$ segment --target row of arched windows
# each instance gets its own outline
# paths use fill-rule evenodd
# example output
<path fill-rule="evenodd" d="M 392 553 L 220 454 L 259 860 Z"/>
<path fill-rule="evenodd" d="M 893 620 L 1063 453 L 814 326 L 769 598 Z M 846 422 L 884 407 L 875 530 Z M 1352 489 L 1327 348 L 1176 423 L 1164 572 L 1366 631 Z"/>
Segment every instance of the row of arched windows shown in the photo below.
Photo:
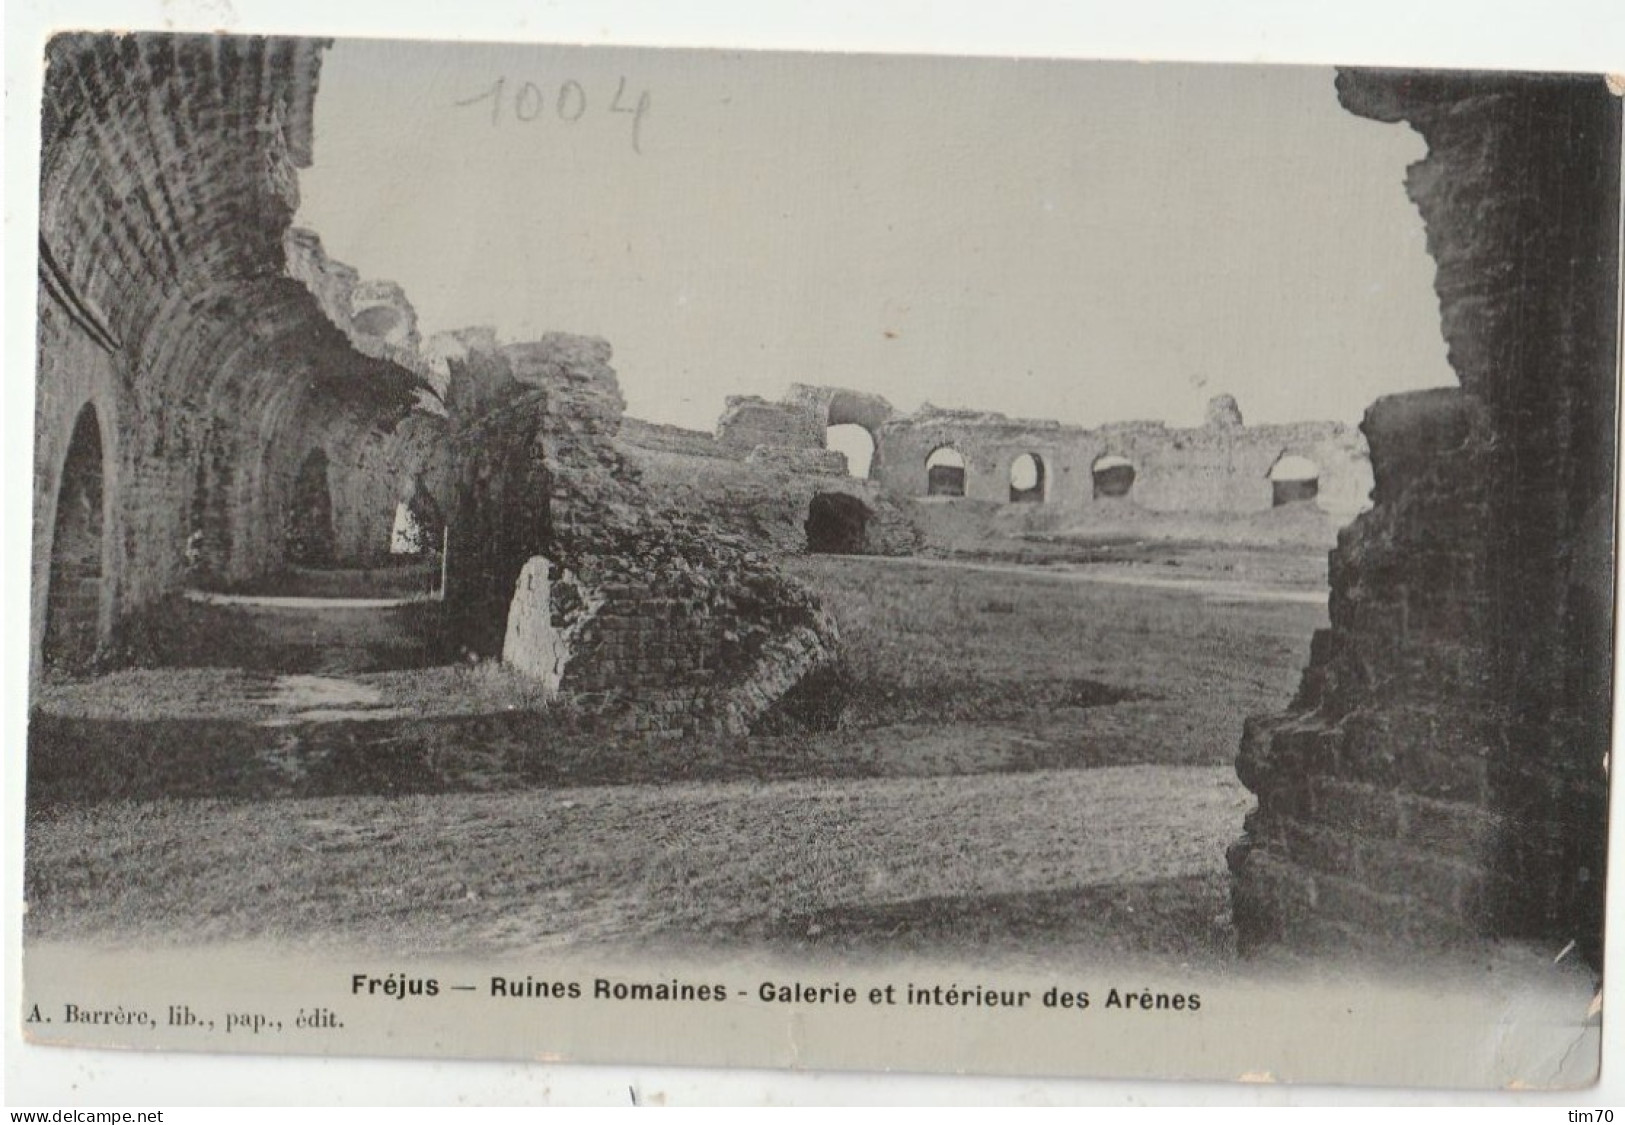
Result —
<path fill-rule="evenodd" d="M 926 460 L 928 496 L 964 496 L 966 492 L 966 465 L 963 456 L 951 446 L 943 445 L 933 450 Z M 1022 453 L 1012 461 L 1009 472 L 1009 499 L 1011 503 L 1042 503 L 1047 497 L 1047 470 L 1043 459 L 1035 453 Z"/>
<path fill-rule="evenodd" d="M 1315 499 L 1318 495 L 1319 469 L 1315 462 L 1299 454 L 1282 454 L 1266 475 L 1272 483 L 1273 506 Z M 965 457 L 950 445 L 941 445 L 926 457 L 926 496 L 960 497 L 966 494 L 967 473 Z M 1011 503 L 1042 502 L 1047 498 L 1047 469 L 1041 457 L 1033 453 L 1023 453 L 1014 458 L 1009 469 L 1009 499 Z M 1114 454 L 1102 454 L 1091 465 L 1093 494 L 1096 499 L 1125 497 L 1131 493 L 1136 477 L 1136 468 L 1128 458 Z"/>
<path fill-rule="evenodd" d="M 1311 459 L 1296 453 L 1282 453 L 1266 475 L 1272 484 L 1274 506 L 1317 499 L 1320 469 Z M 967 468 L 964 456 L 949 443 L 934 448 L 926 459 L 925 495 L 933 497 L 961 497 L 966 495 Z M 1048 498 L 1049 470 L 1040 454 L 1025 452 L 1014 458 L 1009 466 L 1008 495 L 1010 503 L 1041 503 Z M 851 476 L 869 478 L 876 447 L 873 434 L 861 425 L 845 424 L 828 427 L 825 447 L 845 454 Z M 1108 453 L 1097 457 L 1090 467 L 1094 498 L 1117 498 L 1131 495 L 1137 470 L 1131 460 L 1121 455 Z"/>

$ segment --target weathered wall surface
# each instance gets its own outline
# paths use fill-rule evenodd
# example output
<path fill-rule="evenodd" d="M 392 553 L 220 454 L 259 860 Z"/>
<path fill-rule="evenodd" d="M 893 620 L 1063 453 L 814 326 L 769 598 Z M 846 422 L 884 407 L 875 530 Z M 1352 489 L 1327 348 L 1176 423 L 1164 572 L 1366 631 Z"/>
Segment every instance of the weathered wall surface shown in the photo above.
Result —
<path fill-rule="evenodd" d="M 648 422 L 628 416 L 623 418 L 618 437 L 625 445 L 644 450 L 715 459 L 742 460 L 744 453 L 737 449 L 722 446 L 710 432 L 692 430 L 670 425 Z"/>
<path fill-rule="evenodd" d="M 1319 636 L 1292 713 L 1250 723 L 1237 770 L 1260 801 L 1232 855 L 1236 922 L 1243 944 L 1422 945 L 1478 935 L 1569 942 L 1600 965 L 1608 745 L 1611 713 L 1612 531 L 1617 348 L 1620 101 L 1596 78 L 1348 72 L 1339 77 L 1339 96 L 1353 113 L 1416 127 L 1428 143 L 1428 157 L 1410 169 L 1406 187 L 1425 220 L 1449 351 L 1462 390 L 1379 401 L 1365 418 L 1376 479 L 1375 508 L 1346 530 L 1332 559 L 1332 627 Z"/>
<path fill-rule="evenodd" d="M 317 234 L 300 228 L 290 228 L 284 239 L 287 272 L 314 294 L 324 316 L 342 331 L 357 353 L 409 371 L 419 380 L 413 388 L 413 407 L 395 427 L 373 430 L 349 447 L 330 442 L 321 446 L 330 464 L 337 558 L 346 565 L 373 566 L 387 561 L 396 506 L 408 500 L 420 485 L 444 512 L 450 503 L 450 465 L 445 407 L 434 387 L 435 373 L 417 329 L 416 312 L 401 288 L 393 282 L 361 279 L 352 267 L 328 258 Z"/>
<path fill-rule="evenodd" d="M 1350 517 L 1368 505 L 1372 480 L 1365 440 L 1356 427 L 1330 422 L 1246 426 L 1232 396 L 1215 397 L 1204 426 L 1180 430 L 1154 422 L 1131 422 L 1090 429 L 1051 421 L 1014 419 L 995 413 L 923 407 L 912 415 L 899 415 L 884 399 L 851 390 L 795 384 L 778 403 L 751 396 L 731 397 L 712 443 L 699 433 L 641 424 L 627 435 L 628 454 L 645 466 L 649 481 L 687 509 L 712 511 L 715 517 L 786 550 L 803 549 L 806 508 L 818 493 L 842 493 L 860 499 L 870 513 L 868 553 L 903 554 L 919 549 L 932 516 L 914 502 L 953 503 L 958 497 L 931 497 L 927 462 L 937 450 L 951 449 L 964 460 L 963 500 L 1002 506 L 1015 503 L 1013 469 L 1018 460 L 1033 456 L 1041 467 L 1042 484 L 1019 499 L 1036 510 L 1100 510 L 1127 504 L 1150 511 L 1228 513 L 1265 512 L 1277 504 L 1272 471 L 1285 458 L 1305 458 L 1319 470 L 1312 502 L 1326 512 Z M 825 447 L 827 426 L 862 425 L 876 440 L 867 481 L 846 477 L 845 456 Z M 1119 459 L 1132 482 L 1124 495 L 1101 491 L 1094 471 L 1103 458 Z"/>
<path fill-rule="evenodd" d="M 745 454 L 758 449 L 773 450 L 783 456 L 790 450 L 825 450 L 827 427 L 845 425 L 860 425 L 877 439 L 882 425 L 897 413 L 883 397 L 850 389 L 793 383 L 782 400 L 773 403 L 756 396 L 730 396 L 717 426 L 716 441 L 724 450 Z M 845 471 L 844 464 L 828 471 Z"/>
<path fill-rule="evenodd" d="M 698 733 L 741 733 L 787 691 L 834 660 L 834 624 L 811 595 L 779 573 L 743 540 L 699 516 L 664 508 L 614 442 L 624 407 L 605 342 L 598 340 L 552 333 L 539 342 L 497 348 L 472 337 L 449 363 L 456 507 L 447 602 L 453 632 L 470 651 L 483 657 L 503 653 L 588 710 L 608 717 L 618 728 L 666 739 Z"/>
<path fill-rule="evenodd" d="M 771 402 L 756 396 L 728 396 L 724 413 L 717 425 L 717 442 L 724 447 L 744 454 L 759 446 L 808 449 L 823 448 L 825 427 L 814 412 L 797 402 Z"/>
<path fill-rule="evenodd" d="M 287 274 L 300 282 L 313 294 L 326 317 L 344 332 L 355 349 L 364 355 L 393 362 L 428 378 L 431 365 L 425 357 L 415 310 L 399 285 L 388 280 L 362 279 L 354 268 L 328 257 L 317 233 L 297 227 L 287 229 L 283 240 Z"/>
<path fill-rule="evenodd" d="M 795 384 L 779 404 L 752 397 L 732 397 L 714 435 L 630 419 L 624 419 L 617 441 L 622 455 L 639 470 L 644 485 L 664 506 L 701 516 L 764 548 L 794 554 L 808 549 L 808 518 L 815 496 L 848 495 L 863 504 L 863 533 L 855 553 L 890 555 L 910 554 L 919 548 L 922 539 L 913 516 L 875 482 L 851 477 L 844 454 L 824 447 L 827 425 L 858 424 L 875 431 L 895 412 L 882 397 L 844 389 Z"/>
<path fill-rule="evenodd" d="M 117 650 L 121 623 L 198 575 L 222 583 L 245 580 L 282 566 L 292 484 L 311 448 L 354 452 L 334 490 L 359 491 L 342 478 L 391 459 L 366 451 L 386 439 L 416 404 L 419 379 L 394 363 L 358 352 L 305 286 L 288 275 L 284 238 L 297 202 L 296 169 L 311 161 L 311 112 L 322 46 L 319 41 L 244 37 L 60 35 L 49 44 L 42 127 L 39 354 L 36 433 L 33 637 L 37 675 L 49 604 L 57 498 L 67 442 L 83 409 L 92 407 L 102 434 L 105 475 L 99 642 L 104 654 Z"/>
<path fill-rule="evenodd" d="M 745 458 L 679 452 L 663 446 L 650 447 L 640 431 L 618 442 L 625 459 L 637 468 L 645 487 L 666 507 L 700 516 L 762 548 L 784 553 L 800 553 L 808 548 L 807 522 L 814 497 L 827 494 L 850 495 L 863 504 L 866 511 L 864 542 L 857 554 L 906 555 L 918 550 L 922 540 L 913 517 L 875 483 L 850 477 L 839 454 L 834 466 L 819 461 L 810 467 L 757 450 Z M 830 453 L 826 450 L 807 450 L 811 454 Z"/>
<path fill-rule="evenodd" d="M 1154 422 L 1125 423 L 1089 429 L 1054 422 L 1011 419 L 998 414 L 924 407 L 915 414 L 891 419 L 880 428 L 875 479 L 896 496 L 927 496 L 927 459 L 939 448 L 950 447 L 965 459 L 965 497 L 1002 503 L 1010 501 L 1012 463 L 1026 454 L 1043 461 L 1047 504 L 1080 509 L 1109 499 L 1096 497 L 1093 470 L 1098 458 L 1121 457 L 1133 464 L 1134 480 L 1126 499 L 1144 508 L 1165 511 L 1251 512 L 1269 509 L 1274 504 L 1269 471 L 1283 455 L 1300 455 L 1314 462 L 1320 469 L 1318 504 L 1327 511 L 1354 513 L 1365 505 L 1372 481 L 1364 441 L 1355 427 L 1329 422 L 1247 426 L 1228 424 L 1221 415 L 1202 427 L 1176 430 Z"/>
<path fill-rule="evenodd" d="M 752 396 L 731 397 L 717 428 L 716 444 L 725 455 L 748 455 L 804 472 L 841 472 L 840 462 L 825 449 L 827 426 L 850 424 L 863 426 L 875 439 L 875 453 L 867 476 L 898 500 L 929 496 L 927 461 L 936 450 L 949 447 L 965 459 L 965 498 L 1003 504 L 1011 502 L 1012 465 L 1026 454 L 1040 459 L 1044 471 L 1043 503 L 1074 509 L 1123 499 L 1156 511 L 1249 512 L 1267 510 L 1275 504 L 1270 472 L 1283 456 L 1305 457 L 1319 468 L 1317 505 L 1327 511 L 1352 515 L 1367 506 L 1372 477 L 1364 440 L 1356 427 L 1332 422 L 1245 426 L 1234 398 L 1221 394 L 1210 405 L 1205 426 L 1180 430 L 1155 422 L 1129 422 L 1090 429 L 1046 420 L 1013 419 L 997 413 L 924 407 L 910 415 L 900 415 L 882 398 L 845 389 L 794 384 L 780 402 Z M 1101 457 L 1123 458 L 1133 466 L 1133 484 L 1126 498 L 1097 497 L 1094 468 Z"/>
<path fill-rule="evenodd" d="M 822 445 L 824 429 L 829 426 L 858 425 L 875 434 L 883 424 L 897 413 L 888 401 L 879 395 L 843 388 L 795 383 L 789 388 L 785 401 L 795 405 L 804 413 L 812 417 L 816 424 L 816 441 Z"/>

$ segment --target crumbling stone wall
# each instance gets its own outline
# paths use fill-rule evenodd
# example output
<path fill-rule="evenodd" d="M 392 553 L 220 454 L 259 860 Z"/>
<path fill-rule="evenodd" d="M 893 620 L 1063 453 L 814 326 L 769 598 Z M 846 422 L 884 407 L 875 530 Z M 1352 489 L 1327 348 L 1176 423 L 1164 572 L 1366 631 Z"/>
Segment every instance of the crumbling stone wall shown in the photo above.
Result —
<path fill-rule="evenodd" d="M 361 278 L 356 269 L 328 257 L 318 235 L 306 228 L 290 227 L 283 238 L 287 274 L 305 286 L 316 299 L 326 317 L 345 333 L 353 347 L 364 355 L 393 362 L 430 380 L 431 361 L 425 356 L 415 310 L 399 285 L 391 281 Z"/>
<path fill-rule="evenodd" d="M 447 446 L 447 424 L 444 415 L 414 409 L 386 434 L 370 434 L 353 448 L 329 448 L 329 463 L 332 468 L 337 563 L 348 566 L 377 566 L 388 560 L 397 505 L 410 502 L 420 486 L 444 513 L 449 498 L 451 454 Z M 428 546 L 438 551 L 438 541 Z"/>
<path fill-rule="evenodd" d="M 664 739 L 699 733 L 740 733 L 797 683 L 829 666 L 834 657 L 834 624 L 811 595 L 781 574 L 740 536 L 729 534 L 702 517 L 661 507 L 614 442 L 624 406 L 604 341 L 551 333 L 539 342 L 497 347 L 489 340 L 468 336 L 448 361 L 457 518 L 453 526 L 447 606 L 454 635 L 476 656 L 502 655 L 618 728 Z"/>
<path fill-rule="evenodd" d="M 36 429 L 33 636 L 36 676 L 48 612 L 57 498 L 68 440 L 85 406 L 92 406 L 103 435 L 104 509 L 98 648 L 116 656 L 124 626 L 175 589 L 199 579 L 230 584 L 277 570 L 284 563 L 290 499 L 300 466 L 312 449 L 356 451 L 385 442 L 417 404 L 422 381 L 394 362 L 359 353 L 305 285 L 289 275 L 284 239 L 297 203 L 296 169 L 311 163 L 311 112 L 323 43 L 312 40 L 211 36 L 66 34 L 49 43 L 43 106 Z M 359 454 L 355 472 L 390 458 Z"/>
<path fill-rule="evenodd" d="M 1372 476 L 1363 438 L 1355 427 L 1333 422 L 1244 426 L 1231 396 L 1221 396 L 1223 409 L 1211 409 L 1205 426 L 1174 429 L 1158 422 L 1128 422 L 1091 429 L 1050 421 L 1012 419 L 996 413 L 923 407 L 915 414 L 893 418 L 880 427 L 874 478 L 899 498 L 927 496 L 927 460 L 936 449 L 949 446 L 965 458 L 965 497 L 1004 504 L 1010 501 L 1012 463 L 1024 455 L 1035 455 L 1043 464 L 1046 505 L 1082 509 L 1114 498 L 1097 496 L 1093 470 L 1100 457 L 1124 458 L 1133 466 L 1133 483 L 1123 499 L 1153 511 L 1246 512 L 1268 510 L 1274 504 L 1270 470 L 1283 455 L 1300 455 L 1314 462 L 1320 470 L 1317 504 L 1328 511 L 1354 514 L 1366 504 Z"/>
<path fill-rule="evenodd" d="M 882 397 L 841 388 L 794 384 L 780 402 L 753 396 L 730 396 L 714 442 L 721 454 L 777 464 L 802 473 L 840 473 L 843 459 L 825 447 L 827 426 L 860 424 L 876 439 L 868 477 L 898 502 L 929 496 L 927 461 L 936 450 L 949 446 L 965 459 L 965 498 L 1002 504 L 1011 502 L 1012 466 L 1022 456 L 1036 456 L 1042 467 L 1042 495 L 1035 498 L 1050 506 L 1075 509 L 1119 499 L 1153 511 L 1249 512 L 1267 510 L 1276 504 L 1271 470 L 1283 456 L 1305 457 L 1320 469 L 1314 504 L 1329 512 L 1352 515 L 1367 506 L 1372 474 L 1363 438 L 1356 427 L 1330 421 L 1246 426 L 1234 397 L 1220 394 L 1209 405 L 1204 426 L 1180 430 L 1157 422 L 1118 423 L 1091 429 L 1050 420 L 1013 419 L 998 413 L 924 406 L 912 415 L 900 415 Z M 1122 458 L 1132 465 L 1133 483 L 1122 498 L 1100 494 L 1093 474 L 1098 460 L 1107 458 Z M 669 446 L 669 435 L 650 435 L 649 447 Z"/>
<path fill-rule="evenodd" d="M 880 427 L 897 412 L 879 395 L 843 388 L 793 383 L 782 400 L 774 403 L 756 396 L 730 396 L 717 426 L 716 441 L 724 450 L 778 457 L 788 463 L 795 463 L 795 451 L 802 451 L 815 458 L 813 451 L 830 452 L 825 449 L 827 429 L 832 426 L 860 425 L 876 439 L 877 448 Z M 843 459 L 802 459 L 814 471 L 846 471 Z"/>
<path fill-rule="evenodd" d="M 1245 734 L 1237 772 L 1260 799 L 1231 855 L 1237 932 L 1248 949 L 1276 942 L 1349 946 L 1434 945 L 1481 935 L 1569 943 L 1600 966 L 1612 669 L 1611 637 L 1620 195 L 1620 102 L 1597 77 L 1344 71 L 1338 95 L 1353 113 L 1417 128 L 1429 155 L 1410 169 L 1405 186 L 1425 221 L 1450 358 L 1462 388 L 1378 401 L 1364 421 L 1376 478 L 1375 507 L 1343 533 L 1331 560 L 1331 628 L 1317 636 L 1298 697 L 1287 715 L 1252 721 Z"/>
<path fill-rule="evenodd" d="M 284 238 L 287 272 L 313 293 L 325 317 L 341 330 L 357 353 L 393 364 L 416 377 L 412 409 L 389 430 L 371 432 L 349 447 L 324 447 L 331 467 L 336 538 L 336 560 L 349 566 L 376 566 L 388 560 L 396 508 L 422 490 L 444 512 L 450 502 L 450 459 L 446 441 L 448 426 L 432 363 L 425 354 L 414 307 L 394 282 L 362 279 L 352 267 L 328 257 L 316 233 L 300 228 L 289 228 Z"/>
<path fill-rule="evenodd" d="M 624 459 L 638 470 L 643 486 L 665 507 L 702 518 L 763 550 L 788 555 L 808 550 L 806 525 L 814 498 L 826 494 L 849 495 L 863 505 L 867 514 L 861 554 L 906 556 L 919 550 L 923 538 L 912 513 L 873 482 L 850 477 L 840 454 L 834 453 L 834 463 L 779 455 L 783 452 L 815 459 L 831 450 L 770 450 L 761 446 L 744 455 L 712 441 L 709 447 L 685 444 L 680 448 L 664 434 L 650 435 L 641 424 L 625 428 L 616 443 Z"/>
<path fill-rule="evenodd" d="M 806 524 L 814 497 L 826 494 L 850 495 L 864 506 L 867 513 L 862 554 L 899 556 L 915 553 L 922 545 L 922 533 L 911 513 L 873 482 L 852 478 L 844 472 L 808 473 L 768 458 L 733 459 L 672 454 L 623 441 L 620 448 L 628 462 L 638 467 L 643 484 L 666 507 L 695 515 L 727 530 L 759 549 L 782 554 L 797 554 L 808 549 Z"/>
<path fill-rule="evenodd" d="M 882 425 L 898 413 L 883 396 L 847 388 L 795 383 L 790 386 L 785 401 L 796 405 L 815 419 L 819 428 L 818 439 L 822 444 L 824 427 L 857 424 L 876 436 Z"/>
<path fill-rule="evenodd" d="M 865 529 L 859 554 L 904 555 L 918 551 L 923 538 L 912 514 L 874 482 L 850 477 L 844 454 L 824 447 L 827 425 L 858 424 L 875 431 L 895 412 L 882 397 L 844 389 L 794 384 L 780 404 L 752 397 L 731 399 L 715 435 L 625 418 L 616 439 L 622 456 L 638 469 L 643 484 L 663 506 L 702 517 L 760 547 L 785 554 L 808 550 L 807 521 L 815 496 L 830 494 L 849 496 L 863 505 Z"/>
<path fill-rule="evenodd" d="M 628 416 L 622 418 L 618 438 L 624 445 L 653 452 L 676 454 L 681 456 L 742 461 L 747 452 L 720 444 L 711 432 L 692 430 L 676 426 L 649 422 Z"/>
<path fill-rule="evenodd" d="M 792 402 L 771 402 L 758 396 L 728 396 L 725 402 L 725 411 L 717 426 L 717 441 L 725 447 L 745 453 L 759 446 L 799 449 L 821 449 L 824 445 L 824 425 L 801 404 Z"/>

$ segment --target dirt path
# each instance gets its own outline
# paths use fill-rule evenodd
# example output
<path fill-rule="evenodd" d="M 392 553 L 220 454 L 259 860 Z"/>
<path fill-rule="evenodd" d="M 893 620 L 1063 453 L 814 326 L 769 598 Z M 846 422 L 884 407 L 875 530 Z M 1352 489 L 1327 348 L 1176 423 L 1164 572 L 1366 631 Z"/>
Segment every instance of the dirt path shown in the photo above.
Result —
<path fill-rule="evenodd" d="M 440 698 L 431 694 L 425 702 L 410 706 L 379 687 L 388 675 L 359 679 L 353 676 L 251 672 L 227 668 L 125 669 L 91 679 L 47 684 L 38 692 L 33 706 L 42 713 L 105 721 L 152 721 L 229 720 L 265 726 L 283 726 L 300 723 L 391 719 L 432 714 Z"/>
<path fill-rule="evenodd" d="M 268 705 L 277 711 L 276 717 L 260 720 L 263 726 L 283 726 L 306 722 L 325 722 L 400 718 L 410 713 L 405 709 L 387 706 L 383 692 L 377 687 L 346 678 L 311 675 L 278 676 L 272 683 Z"/>
<path fill-rule="evenodd" d="M 1252 582 L 1203 578 L 1165 578 L 1136 573 L 1128 569 L 1104 569 L 1108 564 L 1091 564 L 1087 568 L 1064 564 L 1037 566 L 1014 563 L 971 562 L 958 560 L 914 557 L 850 556 L 853 562 L 1000 573 L 1056 581 L 1093 583 L 1162 590 L 1198 596 L 1211 603 L 1274 602 L 1324 606 L 1329 598 L 1326 590 L 1293 590 Z M 825 556 L 844 559 L 848 556 Z"/>
<path fill-rule="evenodd" d="M 408 597 L 363 597 L 355 596 L 331 597 L 246 594 L 228 594 L 189 590 L 183 595 L 187 601 L 203 605 L 289 609 L 331 610 L 348 609 L 388 609 L 436 601 L 432 595 L 416 595 Z"/>
<path fill-rule="evenodd" d="M 30 930 L 33 937 L 151 940 L 166 944 L 292 936 L 314 944 L 375 943 L 422 951 L 491 952 L 652 940 L 804 943 L 841 918 L 890 911 L 957 932 L 995 922 L 978 903 L 989 894 L 1017 900 L 1191 878 L 1223 879 L 1224 852 L 1252 800 L 1228 768 L 1130 767 L 963 777 L 641 785 L 499 794 L 290 800 L 265 803 L 162 801 L 75 811 L 30 825 Z M 1044 926 L 1075 927 L 1070 911 L 1046 908 Z M 1168 927 L 1144 919 L 1145 929 L 1168 941 Z"/>

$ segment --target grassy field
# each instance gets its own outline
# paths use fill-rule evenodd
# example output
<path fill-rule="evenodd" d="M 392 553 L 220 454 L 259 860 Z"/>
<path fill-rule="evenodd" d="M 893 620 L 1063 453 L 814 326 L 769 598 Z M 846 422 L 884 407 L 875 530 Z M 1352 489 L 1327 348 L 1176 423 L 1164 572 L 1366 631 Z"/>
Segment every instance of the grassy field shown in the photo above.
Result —
<path fill-rule="evenodd" d="M 221 684 L 253 700 L 258 679 L 109 680 L 96 692 L 47 700 L 31 731 L 27 867 L 30 936 L 146 945 L 258 939 L 417 951 L 491 953 L 576 945 L 766 948 L 883 955 L 894 950 L 1076 952 L 1223 961 L 1228 953 L 1223 854 L 1251 801 L 1230 770 L 1244 716 L 1285 705 L 1325 610 L 1308 604 L 1216 600 L 1186 592 L 1094 584 L 1042 572 L 1016 575 L 833 558 L 797 560 L 792 569 L 827 600 L 843 631 L 846 701 L 837 730 L 764 734 L 732 744 L 652 748 L 585 738 L 541 709 L 340 722 L 261 726 L 223 715 Z M 504 685 L 446 670 L 358 675 L 345 682 L 394 709 L 455 682 L 499 705 Z M 116 700 L 169 686 L 177 698 L 212 698 L 214 710 L 162 723 L 133 717 Z"/>

